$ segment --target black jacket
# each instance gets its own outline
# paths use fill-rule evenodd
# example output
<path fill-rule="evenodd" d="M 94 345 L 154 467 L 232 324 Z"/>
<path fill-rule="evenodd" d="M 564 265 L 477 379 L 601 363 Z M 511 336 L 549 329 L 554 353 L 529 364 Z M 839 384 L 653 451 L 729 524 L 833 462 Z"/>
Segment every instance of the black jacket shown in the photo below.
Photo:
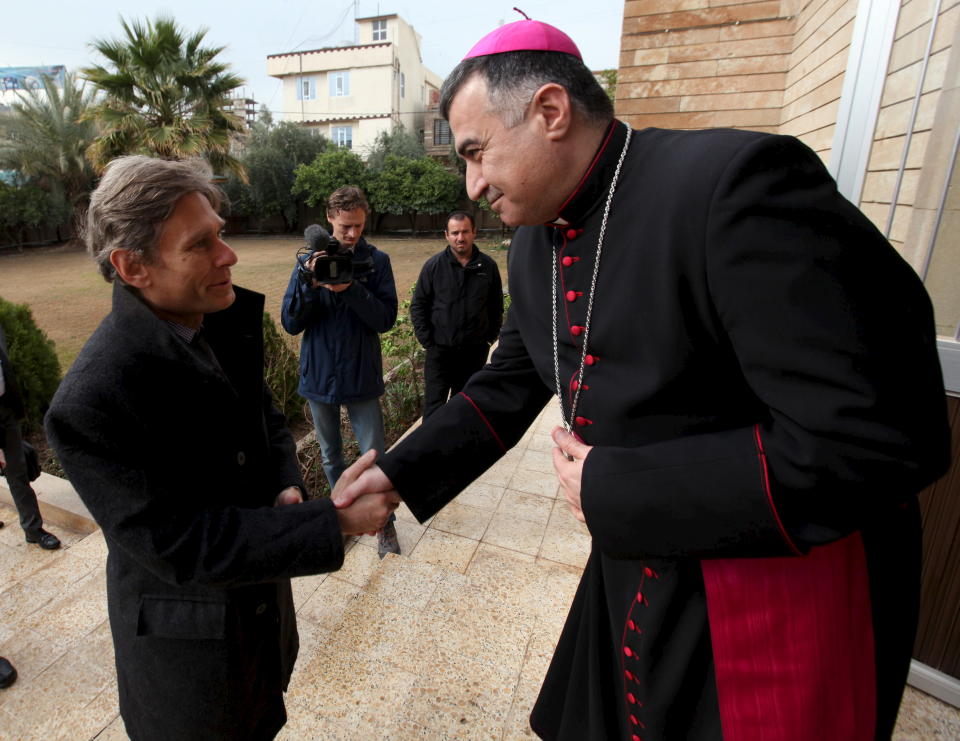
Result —
<path fill-rule="evenodd" d="M 0 370 L 3 374 L 5 385 L 5 392 L 0 398 L 0 402 L 13 412 L 18 419 L 22 419 L 25 412 L 22 395 L 7 353 L 6 337 L 2 326 L 0 326 Z"/>
<path fill-rule="evenodd" d="M 114 641 L 121 715 L 132 740 L 271 739 L 286 719 L 282 699 L 297 654 L 298 640 L 289 577 L 335 570 L 342 564 L 343 548 L 337 516 L 329 499 L 276 508 L 273 500 L 284 487 L 302 484 L 292 440 L 263 380 L 262 296 L 237 288 L 237 299 L 229 309 L 205 316 L 204 331 L 223 371 L 202 360 L 129 289 L 115 285 L 112 311 L 89 339 L 61 384 L 46 418 L 47 434 L 72 484 L 102 529 L 108 546 L 107 575 L 108 612 Z"/>
<path fill-rule="evenodd" d="M 416 284 L 410 308 L 411 318 L 418 341 L 427 349 L 434 346 L 453 347 L 483 343 L 491 344 L 498 337 L 503 315 L 503 297 L 501 277 L 496 262 L 475 247 L 471 260 L 463 267 L 449 247 L 429 258 L 423 266 Z"/>

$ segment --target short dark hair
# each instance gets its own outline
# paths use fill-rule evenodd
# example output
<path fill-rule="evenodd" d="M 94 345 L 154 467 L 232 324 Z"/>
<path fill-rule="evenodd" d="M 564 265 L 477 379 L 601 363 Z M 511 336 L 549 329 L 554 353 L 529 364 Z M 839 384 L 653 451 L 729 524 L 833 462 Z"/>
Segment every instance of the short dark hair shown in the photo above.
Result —
<path fill-rule="evenodd" d="M 479 74 L 486 82 L 492 112 L 503 120 L 508 129 L 518 125 L 524 118 L 527 106 L 536 90 L 548 83 L 557 83 L 567 90 L 574 109 L 585 121 L 600 124 L 609 122 L 613 115 L 613 106 L 608 96 L 590 70 L 576 57 L 564 53 L 540 51 L 516 51 L 470 58 L 462 60 L 444 82 L 441 90 L 440 109 L 442 116 L 448 120 L 451 102 L 462 85 L 474 74 Z"/>
<path fill-rule="evenodd" d="M 345 186 L 336 190 L 329 196 L 327 206 L 327 215 L 329 219 L 341 211 L 352 211 L 357 209 L 361 209 L 369 216 L 370 208 L 364 192 L 356 186 Z"/>
<path fill-rule="evenodd" d="M 83 238 L 89 253 L 94 259 L 106 281 L 111 282 L 118 276 L 110 260 L 111 253 L 118 249 L 127 250 L 149 265 L 153 260 L 164 222 L 169 218 L 181 198 L 189 193 L 198 192 L 208 200 L 214 210 L 218 211 L 224 199 L 222 191 L 213 183 L 210 166 L 203 160 L 196 159 L 181 161 L 153 158 L 141 155 L 130 155 L 114 159 L 107 166 L 98 186 L 92 193 L 82 229 Z"/>
<path fill-rule="evenodd" d="M 448 231 L 450 221 L 455 220 L 460 221 L 465 220 L 469 220 L 472 230 L 475 230 L 476 226 L 473 216 L 467 212 L 462 210 L 457 210 L 448 214 L 445 227 L 445 232 Z"/>

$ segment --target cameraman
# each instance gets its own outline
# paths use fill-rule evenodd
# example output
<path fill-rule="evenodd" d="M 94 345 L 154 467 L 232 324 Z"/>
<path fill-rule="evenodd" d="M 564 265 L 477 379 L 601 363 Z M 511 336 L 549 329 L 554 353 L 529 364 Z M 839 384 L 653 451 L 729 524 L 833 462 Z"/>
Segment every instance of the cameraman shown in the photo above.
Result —
<path fill-rule="evenodd" d="M 328 199 L 327 212 L 334 240 L 323 250 L 312 253 L 304 264 L 295 265 L 282 304 L 282 325 L 292 336 L 304 332 L 301 348 L 299 392 L 309 403 L 321 452 L 324 471 L 332 490 L 345 468 L 340 430 L 341 405 L 346 407 L 361 453 L 371 449 L 384 453 L 384 430 L 379 398 L 384 392 L 380 334 L 389 330 L 396 320 L 398 300 L 389 256 L 368 243 L 362 236 L 370 206 L 358 187 L 346 186 L 333 192 Z M 355 268 L 351 282 L 321 284 L 314 278 L 303 279 L 304 267 L 312 273 L 319 257 L 337 252 L 351 252 Z M 388 552 L 400 553 L 393 520 L 378 535 L 378 551 L 381 558 Z"/>

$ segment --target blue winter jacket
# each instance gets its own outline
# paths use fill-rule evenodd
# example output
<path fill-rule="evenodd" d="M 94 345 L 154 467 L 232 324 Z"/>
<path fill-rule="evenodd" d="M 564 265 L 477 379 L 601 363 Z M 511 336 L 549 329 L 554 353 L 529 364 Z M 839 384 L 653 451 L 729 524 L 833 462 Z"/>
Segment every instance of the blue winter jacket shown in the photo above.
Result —
<path fill-rule="evenodd" d="M 364 277 L 356 280 L 343 292 L 335 293 L 323 287 L 311 288 L 300 280 L 294 267 L 282 304 L 281 321 L 286 331 L 293 335 L 305 332 L 301 344 L 299 393 L 306 398 L 323 403 L 340 404 L 377 398 L 384 393 L 381 346 L 379 335 L 392 327 L 397 317 L 398 300 L 389 256 L 361 238 L 355 248 L 355 261 L 373 259 L 373 270 Z"/>

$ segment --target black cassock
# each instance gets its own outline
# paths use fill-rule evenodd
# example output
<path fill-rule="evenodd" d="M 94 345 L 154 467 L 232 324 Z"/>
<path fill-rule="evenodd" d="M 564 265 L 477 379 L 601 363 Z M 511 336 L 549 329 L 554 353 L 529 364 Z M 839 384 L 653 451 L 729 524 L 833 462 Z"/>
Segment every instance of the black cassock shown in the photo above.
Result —
<path fill-rule="evenodd" d="M 731 130 L 680 132 L 648 129 L 634 132 L 611 206 L 602 253 L 574 431 L 593 449 L 584 464 L 582 500 L 593 548 L 534 712 L 531 727 L 545 739 L 866 739 L 890 737 L 908 667 L 919 596 L 920 529 L 915 494 L 946 468 L 949 438 L 930 302 L 917 276 L 865 217 L 841 196 L 817 156 L 794 138 Z M 627 134 L 623 124 L 612 124 L 590 168 L 554 224 L 518 229 L 509 254 L 511 308 L 493 359 L 458 396 L 380 462 L 418 519 L 431 516 L 515 444 L 554 391 L 551 292 L 553 254 L 556 250 L 559 372 L 567 415 L 577 380 L 593 270 L 607 192 Z"/>

